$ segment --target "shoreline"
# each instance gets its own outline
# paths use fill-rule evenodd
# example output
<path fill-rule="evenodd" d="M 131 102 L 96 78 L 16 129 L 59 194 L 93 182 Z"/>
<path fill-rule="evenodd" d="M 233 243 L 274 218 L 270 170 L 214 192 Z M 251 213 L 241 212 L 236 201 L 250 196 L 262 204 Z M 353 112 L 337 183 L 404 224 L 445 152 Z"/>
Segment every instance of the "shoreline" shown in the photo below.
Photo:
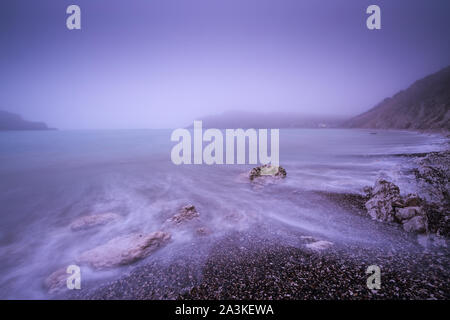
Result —
<path fill-rule="evenodd" d="M 70 299 L 168 299 L 186 300 L 237 299 L 275 300 L 282 299 L 450 299 L 450 252 L 446 246 L 438 248 L 434 247 L 422 246 L 415 234 L 409 234 L 393 223 L 378 222 L 381 229 L 384 224 L 398 227 L 399 236 L 409 239 L 410 247 L 400 251 L 393 248 L 362 247 L 357 245 L 336 243 L 330 248 L 323 250 L 313 250 L 305 249 L 309 236 L 298 233 L 298 242 L 294 245 L 278 243 L 275 237 L 260 237 L 264 230 L 251 230 L 229 234 L 215 242 L 206 257 L 194 256 L 187 260 L 176 260 L 167 264 L 146 262 L 117 279 L 106 283 L 93 283 L 82 293 L 72 294 L 62 297 Z M 352 214 L 358 215 L 370 219 L 365 206 L 368 196 L 363 194 L 314 191 L 312 192 Z M 382 288 L 378 290 L 369 290 L 366 285 L 367 276 L 365 271 L 368 266 L 374 264 L 379 265 L 382 271 Z M 418 159 L 437 154 L 448 154 L 448 150 L 444 151 L 413 155 Z M 268 234 L 273 230 L 266 230 Z"/>
<path fill-rule="evenodd" d="M 236 233 L 225 237 L 214 246 L 200 270 L 188 262 L 177 261 L 163 267 L 152 263 L 139 267 L 128 275 L 93 290 L 87 294 L 71 297 L 75 299 L 89 299 L 212 300 L 220 299 L 231 300 L 267 300 L 292 299 L 296 300 L 311 299 L 341 299 L 345 300 L 364 299 L 450 299 L 450 254 L 437 251 L 421 251 L 415 250 L 399 252 L 372 248 L 368 249 L 355 246 L 337 246 L 331 249 L 320 252 L 287 245 L 281 245 L 248 233 Z M 380 290 L 369 290 L 366 285 L 367 276 L 365 272 L 368 266 L 374 264 L 380 266 L 382 273 L 382 285 Z M 162 276 L 168 278 L 161 282 L 155 278 Z"/>

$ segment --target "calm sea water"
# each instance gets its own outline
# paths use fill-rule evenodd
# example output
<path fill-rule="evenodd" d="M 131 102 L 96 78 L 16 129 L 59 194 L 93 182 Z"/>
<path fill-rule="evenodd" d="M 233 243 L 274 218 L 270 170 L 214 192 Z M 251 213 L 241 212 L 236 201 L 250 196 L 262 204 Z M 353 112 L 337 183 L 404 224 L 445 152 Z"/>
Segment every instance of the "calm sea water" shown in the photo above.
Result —
<path fill-rule="evenodd" d="M 170 159 L 170 151 L 175 143 L 170 142 L 170 130 L 86 131 L 9 132 L 0 132 L 0 298 L 46 298 L 42 285 L 43 279 L 62 265 L 71 263 L 79 253 L 102 243 L 118 235 L 135 231 L 150 232 L 158 230 L 162 222 L 176 212 L 180 206 L 189 203 L 195 204 L 205 225 L 218 235 L 237 228 L 244 230 L 253 224 L 264 223 L 296 229 L 337 242 L 350 241 L 362 245 L 383 244 L 387 237 L 375 234 L 363 220 L 341 211 L 315 197 L 313 191 L 361 192 L 364 186 L 373 184 L 378 176 L 387 176 L 399 184 L 403 193 L 415 191 L 412 177 L 408 173 L 412 160 L 400 154 L 428 152 L 442 148 L 443 140 L 439 137 L 408 132 L 351 130 L 280 130 L 280 164 L 287 169 L 288 177 L 279 184 L 259 190 L 252 188 L 240 175 L 251 169 L 252 165 L 187 165 L 175 166 Z M 71 232 L 68 226 L 78 216 L 115 211 L 124 217 L 121 223 L 102 227 L 92 231 L 77 233 Z M 174 244 L 190 241 L 192 235 L 185 233 L 174 236 Z M 245 217 L 231 223 L 225 217 L 231 214 Z M 96 276 L 95 272 L 87 273 Z"/>

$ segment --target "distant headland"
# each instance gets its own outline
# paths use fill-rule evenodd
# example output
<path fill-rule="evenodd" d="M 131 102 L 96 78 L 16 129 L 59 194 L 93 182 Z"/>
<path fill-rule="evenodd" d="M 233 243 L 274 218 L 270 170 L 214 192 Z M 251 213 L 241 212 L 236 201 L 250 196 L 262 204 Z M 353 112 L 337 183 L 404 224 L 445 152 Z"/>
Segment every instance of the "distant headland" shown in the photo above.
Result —
<path fill-rule="evenodd" d="M 32 130 L 55 130 L 54 128 L 50 128 L 43 122 L 36 122 L 24 120 L 20 115 L 5 111 L 0 110 L 0 131 L 9 131 Z"/>

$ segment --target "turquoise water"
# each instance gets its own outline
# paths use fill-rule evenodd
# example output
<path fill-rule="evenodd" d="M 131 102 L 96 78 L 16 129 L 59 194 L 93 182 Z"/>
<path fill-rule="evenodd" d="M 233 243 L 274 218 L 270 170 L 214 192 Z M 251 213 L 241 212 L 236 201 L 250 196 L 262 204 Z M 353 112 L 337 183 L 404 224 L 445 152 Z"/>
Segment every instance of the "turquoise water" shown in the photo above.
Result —
<path fill-rule="evenodd" d="M 236 229 L 244 230 L 254 224 L 267 223 L 276 226 L 296 229 L 337 242 L 351 241 L 363 246 L 386 241 L 385 235 L 374 234 L 364 220 L 339 211 L 325 203 L 318 203 L 312 191 L 361 192 L 364 186 L 373 184 L 377 177 L 386 176 L 398 183 L 404 193 L 415 191 L 408 169 L 412 166 L 411 158 L 398 155 L 439 150 L 444 142 L 440 137 L 409 132 L 353 130 L 325 129 L 321 130 L 280 130 L 280 164 L 287 169 L 288 177 L 279 184 L 259 190 L 254 189 L 242 175 L 254 166 L 248 165 L 174 165 L 170 159 L 170 152 L 175 143 L 170 141 L 171 130 L 76 131 L 0 132 L 0 298 L 45 298 L 46 294 L 42 287 L 43 279 L 62 265 L 72 262 L 79 254 L 118 235 L 136 231 L 153 232 L 183 204 L 194 203 L 201 214 L 200 220 L 217 236 Z M 78 216 L 115 211 L 125 218 L 121 223 L 82 233 L 71 232 L 68 226 Z M 191 240 L 192 234 L 186 232 L 174 236 L 173 246 Z M 244 217 L 237 222 L 231 222 L 225 218 L 231 214 Z M 93 271 L 88 271 L 86 275 L 99 276 Z M 169 255 L 170 248 L 161 250 Z"/>

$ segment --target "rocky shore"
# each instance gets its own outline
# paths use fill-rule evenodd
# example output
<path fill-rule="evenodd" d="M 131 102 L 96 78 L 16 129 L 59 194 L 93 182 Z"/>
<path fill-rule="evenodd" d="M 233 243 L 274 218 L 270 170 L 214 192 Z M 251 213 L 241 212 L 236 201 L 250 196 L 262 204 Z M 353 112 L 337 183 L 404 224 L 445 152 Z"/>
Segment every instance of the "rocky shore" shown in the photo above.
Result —
<path fill-rule="evenodd" d="M 404 230 L 408 232 L 435 234 L 439 236 L 448 237 L 450 228 L 450 198 L 449 194 L 450 186 L 450 151 L 444 151 L 442 152 L 433 152 L 415 159 L 416 166 L 412 170 L 415 176 L 418 192 L 415 194 L 401 195 L 399 187 L 393 183 L 384 179 L 378 179 L 373 187 L 369 187 L 365 189 L 368 200 L 365 204 L 368 213 L 372 219 L 384 222 L 396 222 L 402 225 Z"/>
<path fill-rule="evenodd" d="M 450 187 L 450 151 L 444 151 L 425 154 L 408 155 L 413 158 L 416 164 L 412 170 L 416 180 L 410 183 L 417 185 L 418 193 L 402 195 L 399 187 L 392 182 L 383 178 L 376 181 L 374 185 L 365 187 L 362 194 L 317 192 L 330 201 L 335 203 L 346 211 L 368 216 L 377 221 L 388 223 L 396 223 L 403 227 L 403 231 L 422 234 L 432 234 L 448 238 L 450 234 L 450 197 L 449 193 Z"/>
<path fill-rule="evenodd" d="M 229 239 L 226 253 L 218 248 L 212 253 L 204 268 L 203 281 L 185 294 L 178 297 L 180 299 L 448 299 L 450 295 L 449 289 L 450 285 L 448 266 L 450 255 L 436 255 L 431 253 L 413 252 L 406 254 L 387 253 L 382 251 L 366 250 L 357 247 L 341 248 L 337 247 L 320 252 L 303 250 L 295 247 L 282 246 L 255 239 L 243 243 Z M 365 272 L 367 267 L 372 264 L 380 265 L 382 272 L 382 285 L 380 290 L 369 290 L 366 285 L 367 276 Z"/>
<path fill-rule="evenodd" d="M 105 285 L 88 284 L 84 291 L 63 296 L 74 299 L 321 299 L 450 299 L 450 252 L 447 246 L 449 225 L 449 151 L 416 156 L 414 160 L 417 165 L 413 168 L 420 193 L 404 195 L 394 183 L 385 179 L 380 179 L 359 194 L 348 194 L 324 192 L 315 192 L 323 199 L 352 214 L 362 216 L 379 223 L 381 228 L 384 224 L 398 228 L 398 234 L 405 239 L 403 250 L 397 250 L 394 245 L 381 248 L 373 246 L 363 247 L 352 244 L 341 244 L 299 233 L 292 236 L 295 241 L 291 244 L 277 241 L 277 234 L 268 226 L 260 226 L 255 230 L 237 231 L 211 241 L 211 246 L 204 257 L 191 247 L 193 253 L 189 259 L 175 259 L 169 263 L 152 261 L 136 268 L 126 275 Z M 161 230 L 170 230 L 185 221 L 196 219 L 199 215 L 193 205 L 188 205 L 164 224 Z M 369 265 L 379 265 L 382 271 L 381 290 L 369 290 L 366 285 L 367 277 L 366 270 Z M 285 169 L 275 170 L 273 178 L 261 176 L 261 170 L 254 169 L 249 176 L 250 183 L 269 180 L 275 183 L 286 176 Z"/>
<path fill-rule="evenodd" d="M 167 265 L 151 263 L 138 268 L 129 275 L 80 296 L 72 296 L 76 299 L 176 299 L 182 300 L 209 299 L 450 299 L 450 293 L 450 256 L 448 252 L 426 251 L 411 248 L 407 253 L 373 249 L 365 249 L 355 246 L 334 246 L 320 250 L 276 244 L 275 242 L 247 232 L 230 234 L 215 245 L 200 269 L 196 268 L 197 263 L 192 260 L 183 261 L 179 260 Z M 366 272 L 368 265 L 378 264 L 382 269 L 381 290 L 369 290 L 366 285 L 367 277 Z M 299 237 L 306 245 L 311 239 Z"/>

